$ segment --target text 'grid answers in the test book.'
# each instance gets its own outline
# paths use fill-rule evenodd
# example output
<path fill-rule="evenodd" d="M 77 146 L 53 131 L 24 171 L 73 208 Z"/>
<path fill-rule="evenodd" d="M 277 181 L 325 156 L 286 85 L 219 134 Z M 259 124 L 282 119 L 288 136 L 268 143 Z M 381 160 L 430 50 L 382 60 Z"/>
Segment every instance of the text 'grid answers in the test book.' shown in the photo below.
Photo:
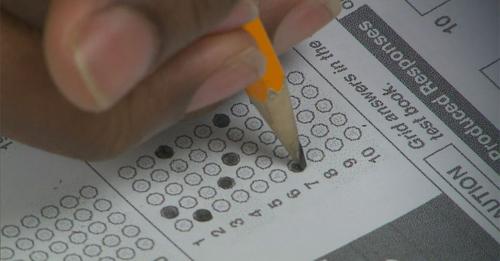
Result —
<path fill-rule="evenodd" d="M 304 172 L 299 172 L 289 160 L 287 152 L 244 94 L 236 97 L 204 117 L 184 122 L 114 160 L 102 162 L 81 162 L 35 150 L 5 137 L 0 140 L 1 177 L 0 260 L 7 260 L 335 260 L 497 260 L 500 256 L 499 126 L 498 105 L 500 91 L 494 69 L 498 63 L 498 16 L 494 0 L 477 2 L 472 10 L 467 0 L 390 1 L 344 0 L 341 17 L 281 57 L 302 144 L 308 165 Z M 478 44 L 483 46 L 475 52 L 465 51 Z"/>

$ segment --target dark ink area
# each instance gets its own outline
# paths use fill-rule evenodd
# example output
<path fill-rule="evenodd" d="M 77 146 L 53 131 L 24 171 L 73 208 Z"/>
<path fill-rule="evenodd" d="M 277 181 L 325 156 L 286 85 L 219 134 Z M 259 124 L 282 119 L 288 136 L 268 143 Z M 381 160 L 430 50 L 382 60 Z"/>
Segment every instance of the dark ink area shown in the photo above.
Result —
<path fill-rule="evenodd" d="M 228 115 L 224 114 L 215 114 L 212 121 L 214 125 L 215 126 L 219 128 L 223 128 L 228 127 L 230 123 L 230 119 Z"/>
<path fill-rule="evenodd" d="M 235 184 L 235 180 L 233 178 L 229 177 L 221 177 L 218 181 L 217 183 L 220 188 L 225 189 L 229 189 L 233 188 Z"/>
<path fill-rule="evenodd" d="M 222 155 L 222 161 L 225 165 L 230 166 L 234 166 L 240 163 L 240 157 L 237 153 L 231 152 Z"/>
<path fill-rule="evenodd" d="M 306 167 L 299 163 L 301 162 L 290 161 L 290 163 L 288 165 L 288 169 L 291 171 L 295 173 L 299 173 L 304 171 Z"/>
<path fill-rule="evenodd" d="M 163 159 L 169 159 L 173 157 L 174 153 L 174 151 L 172 147 L 165 145 L 161 145 L 156 149 L 155 154 L 158 158 Z"/>
<path fill-rule="evenodd" d="M 213 219 L 212 213 L 209 210 L 205 209 L 197 209 L 193 214 L 193 219 L 200 222 L 205 222 L 209 221 Z"/>
<path fill-rule="evenodd" d="M 163 208 L 162 208 L 160 212 L 162 217 L 169 219 L 173 219 L 179 216 L 179 211 L 177 207 L 173 206 L 167 206 Z"/>

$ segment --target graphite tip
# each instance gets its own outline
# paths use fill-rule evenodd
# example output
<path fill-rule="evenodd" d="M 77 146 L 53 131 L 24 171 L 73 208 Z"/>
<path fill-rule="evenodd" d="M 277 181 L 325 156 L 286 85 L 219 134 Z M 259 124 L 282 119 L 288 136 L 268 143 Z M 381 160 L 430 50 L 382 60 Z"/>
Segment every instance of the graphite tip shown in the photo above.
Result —
<path fill-rule="evenodd" d="M 298 157 L 298 158 L 293 161 L 292 164 L 292 168 L 297 172 L 301 172 L 305 170 L 307 166 L 307 163 L 304 154 L 302 146 L 299 146 Z"/>

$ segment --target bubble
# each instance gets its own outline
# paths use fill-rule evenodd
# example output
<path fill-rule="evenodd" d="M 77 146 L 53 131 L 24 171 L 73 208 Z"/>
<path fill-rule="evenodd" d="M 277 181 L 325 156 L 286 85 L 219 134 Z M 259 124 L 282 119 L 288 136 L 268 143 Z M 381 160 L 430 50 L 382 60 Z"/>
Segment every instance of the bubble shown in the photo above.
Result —
<path fill-rule="evenodd" d="M 301 85 L 304 83 L 305 79 L 304 75 L 302 72 L 296 71 L 292 71 L 294 72 L 290 72 L 287 76 L 287 80 L 290 84 L 295 85 Z"/>
<path fill-rule="evenodd" d="M 192 138 L 186 135 L 182 135 L 178 137 L 177 137 L 175 141 L 175 145 L 179 148 L 184 149 L 189 149 L 193 145 L 193 141 Z"/>
<path fill-rule="evenodd" d="M 136 255 L 135 250 L 129 247 L 121 247 L 123 248 L 119 248 L 116 252 L 116 256 L 120 259 L 125 260 L 132 260 Z"/>
<path fill-rule="evenodd" d="M 120 212 L 114 212 L 110 214 L 109 214 L 107 218 L 110 223 L 116 225 L 123 224 L 126 220 L 126 215 Z"/>
<path fill-rule="evenodd" d="M 257 131 L 261 129 L 262 129 L 263 125 L 263 121 L 259 118 L 255 117 L 249 117 L 245 122 L 245 127 L 248 129 L 252 131 Z"/>
<path fill-rule="evenodd" d="M 29 254 L 30 260 L 35 261 L 43 261 L 48 260 L 49 256 L 46 252 L 39 250 L 35 250 L 37 251 L 33 251 L 30 255 Z"/>
<path fill-rule="evenodd" d="M 174 152 L 173 148 L 167 145 L 161 145 L 155 150 L 154 154 L 157 155 L 155 156 L 161 159 L 169 159 L 173 157 L 174 156 Z"/>
<path fill-rule="evenodd" d="M 132 185 L 132 189 L 136 192 L 143 193 L 149 191 L 149 190 L 151 186 L 149 181 L 142 179 L 134 181 Z"/>
<path fill-rule="evenodd" d="M 229 177 L 221 177 L 218 181 L 217 183 L 220 188 L 225 189 L 229 189 L 233 188 L 235 184 L 235 180 L 233 178 Z"/>
<path fill-rule="evenodd" d="M 296 117 L 298 122 L 304 124 L 308 124 L 312 122 L 315 118 L 315 116 L 313 112 L 308 110 L 303 110 L 298 113 Z"/>
<path fill-rule="evenodd" d="M 99 245 L 93 244 L 91 244 L 84 247 L 83 252 L 86 256 L 90 257 L 94 257 L 98 256 L 102 253 L 102 249 Z"/>
<path fill-rule="evenodd" d="M 309 149 L 306 154 L 308 160 L 314 162 L 320 162 L 324 159 L 325 155 L 323 151 L 317 148 L 312 148 L 314 149 Z"/>
<path fill-rule="evenodd" d="M 345 129 L 344 134 L 344 135 L 348 140 L 353 141 L 361 139 L 362 134 L 361 129 L 360 129 L 357 127 L 349 127 Z"/>
<path fill-rule="evenodd" d="M 302 147 L 306 147 L 309 146 L 309 145 L 311 142 L 310 138 L 304 135 L 299 135 L 299 141 L 302 146 Z"/>
<path fill-rule="evenodd" d="M 88 199 L 92 199 L 96 197 L 98 193 L 97 188 L 96 188 L 92 186 L 84 186 L 80 189 L 79 193 L 81 196 L 82 197 Z"/>
<path fill-rule="evenodd" d="M 15 254 L 14 250 L 8 247 L 0 247 L 0 259 L 3 260 L 7 260 L 13 258 Z"/>
<path fill-rule="evenodd" d="M 311 129 L 311 134 L 316 137 L 319 138 L 325 137 L 329 133 L 329 129 L 327 125 L 323 124 L 319 123 L 321 124 L 315 124 Z"/>
<path fill-rule="evenodd" d="M 254 169 L 248 166 L 244 166 L 239 168 L 238 168 L 236 172 L 237 177 L 241 179 L 246 180 L 251 179 L 254 175 L 255 174 Z"/>
<path fill-rule="evenodd" d="M 56 241 L 52 243 L 49 246 L 50 251 L 51 251 L 56 254 L 61 254 L 67 251 L 68 250 L 68 246 L 65 242 L 61 241 Z"/>
<path fill-rule="evenodd" d="M 188 168 L 188 163 L 185 161 L 181 159 L 176 159 L 170 162 L 170 169 L 175 172 L 177 173 L 181 173 L 186 171 Z"/>
<path fill-rule="evenodd" d="M 246 142 L 242 144 L 241 149 L 242 153 L 248 156 L 256 154 L 258 150 L 259 149 L 257 144 L 253 142 Z"/>
<path fill-rule="evenodd" d="M 91 211 L 90 210 L 81 208 L 76 210 L 73 215 L 75 219 L 81 222 L 91 221 L 93 215 Z"/>
<path fill-rule="evenodd" d="M 194 149 L 196 150 L 191 150 L 190 154 L 189 152 L 189 157 L 191 161 L 199 163 L 204 162 L 207 158 L 207 153 L 204 151 L 200 149 Z"/>
<path fill-rule="evenodd" d="M 237 165 L 240 161 L 240 157 L 237 153 L 231 152 L 229 153 L 224 153 L 226 154 L 222 155 L 222 159 L 221 157 L 223 163 L 228 166 L 233 166 Z"/>
<path fill-rule="evenodd" d="M 169 183 L 165 188 L 165 192 L 169 195 L 178 195 L 182 193 L 183 189 L 182 185 L 178 183 Z"/>
<path fill-rule="evenodd" d="M 97 199 L 94 203 L 93 205 L 96 210 L 100 212 L 104 212 L 109 211 L 112 207 L 112 202 L 106 199 Z"/>
<path fill-rule="evenodd" d="M 82 244 L 87 241 L 87 234 L 83 232 L 79 231 L 73 231 L 69 236 L 69 241 L 74 244 Z"/>
<path fill-rule="evenodd" d="M 114 258 L 110 256 L 104 256 L 106 257 L 101 257 L 97 260 L 100 261 L 115 261 L 115 258 Z"/>
<path fill-rule="evenodd" d="M 218 212 L 225 212 L 229 211 L 229 210 L 231 206 L 229 202 L 227 200 L 223 199 L 217 199 L 219 200 L 215 200 L 212 204 L 213 209 Z"/>
<path fill-rule="evenodd" d="M 275 147 L 273 151 L 273 155 L 278 158 L 283 159 L 289 158 L 287 157 L 289 156 L 288 152 L 284 146 L 280 145 L 279 145 Z"/>
<path fill-rule="evenodd" d="M 153 170 L 150 175 L 151 176 L 151 180 L 158 183 L 166 182 L 169 178 L 169 175 L 167 171 L 162 169 L 155 169 L 157 170 Z"/>
<path fill-rule="evenodd" d="M 64 257 L 64 261 L 82 261 L 82 259 L 78 254 L 72 253 L 73 254 L 69 254 Z"/>
<path fill-rule="evenodd" d="M 153 157 L 149 156 L 142 156 L 138 158 L 136 162 L 137 166 L 142 169 L 150 169 L 154 167 L 155 165 L 155 161 Z"/>
<path fill-rule="evenodd" d="M 123 227 L 121 231 L 124 236 L 131 238 L 138 236 L 140 234 L 140 230 L 138 226 L 132 225 L 127 225 Z"/>
<path fill-rule="evenodd" d="M 72 230 L 73 226 L 73 221 L 67 218 L 60 218 L 62 219 L 58 219 L 55 223 L 55 226 L 57 230 L 62 231 L 68 231 Z"/>
<path fill-rule="evenodd" d="M 236 190 L 231 194 L 231 198 L 236 202 L 240 203 L 244 203 L 248 201 L 250 196 L 248 192 L 244 190 Z"/>
<path fill-rule="evenodd" d="M 216 138 L 209 141 L 208 146 L 209 150 L 213 152 L 221 152 L 225 150 L 226 149 L 226 145 L 225 141 L 222 140 L 218 138 Z"/>
<path fill-rule="evenodd" d="M 242 140 L 244 137 L 244 131 L 238 128 L 234 127 L 229 129 L 228 130 L 226 134 L 226 135 L 228 139 L 234 142 L 238 142 Z"/>
<path fill-rule="evenodd" d="M 256 160 L 255 161 L 256 166 L 260 168 L 261 169 L 267 169 L 271 167 L 272 163 L 272 159 L 270 157 L 266 156 L 258 156 Z"/>
<path fill-rule="evenodd" d="M 173 219 L 179 216 L 179 211 L 177 207 L 175 206 L 167 206 L 163 208 L 162 208 L 160 212 L 161 216 L 168 219 Z"/>
<path fill-rule="evenodd" d="M 45 228 L 41 228 L 36 231 L 35 236 L 38 240 L 45 241 L 50 241 L 54 236 L 54 234 L 52 230 Z"/>
<path fill-rule="evenodd" d="M 347 118 L 345 114 L 341 113 L 335 113 L 330 117 L 330 121 L 334 126 L 339 127 L 344 126 L 347 122 Z"/>
<path fill-rule="evenodd" d="M 223 128 L 228 127 L 231 121 L 228 115 L 224 114 L 215 114 L 212 120 L 212 121 L 214 125 L 215 126 L 219 128 Z"/>
<path fill-rule="evenodd" d="M 204 125 L 199 125 L 194 128 L 194 136 L 198 137 L 196 138 L 204 139 L 209 138 L 212 134 L 212 130 L 210 126 L 203 124 Z"/>
<path fill-rule="evenodd" d="M 341 151 L 344 145 L 342 140 L 338 138 L 329 138 L 325 143 L 325 148 L 330 151 L 332 152 L 336 152 Z"/>
<path fill-rule="evenodd" d="M 212 213 L 209 210 L 205 209 L 197 209 L 193 214 L 193 219 L 199 222 L 207 222 L 213 219 Z"/>
<path fill-rule="evenodd" d="M 24 251 L 32 249 L 34 246 L 34 241 L 28 238 L 22 237 L 24 238 L 18 238 L 20 239 L 16 240 L 16 246 L 19 250 L 23 250 Z"/>
<path fill-rule="evenodd" d="M 277 139 L 276 135 L 271 131 L 263 131 L 259 136 L 260 141 L 264 144 L 266 145 L 270 145 L 275 143 Z"/>
<path fill-rule="evenodd" d="M 121 167 L 118 171 L 118 175 L 123 179 L 129 180 L 135 178 L 135 177 L 137 174 L 136 170 L 134 167 L 128 166 L 123 166 L 125 167 Z"/>
<path fill-rule="evenodd" d="M 282 183 L 286 181 L 287 177 L 287 175 L 285 171 L 277 169 L 270 171 L 269 177 L 272 182 L 278 183 Z"/>
<path fill-rule="evenodd" d="M 26 227 L 27 228 L 34 228 L 38 227 L 40 223 L 39 218 L 33 215 L 27 215 L 22 218 L 21 221 L 22 226 Z"/>
<path fill-rule="evenodd" d="M 203 180 L 202 176 L 196 173 L 189 173 L 191 174 L 187 174 L 184 178 L 185 183 L 191 186 L 196 186 L 200 184 Z"/>
<path fill-rule="evenodd" d="M 239 117 L 244 117 L 248 115 L 249 111 L 249 109 L 247 105 L 242 103 L 235 103 L 231 108 L 231 112 L 234 116 Z"/>
<path fill-rule="evenodd" d="M 292 108 L 295 110 L 299 108 L 301 104 L 301 102 L 299 98 L 295 96 L 290 96 L 290 100 Z"/>
<path fill-rule="evenodd" d="M 318 87 L 311 85 L 306 85 L 308 86 L 304 86 L 301 91 L 302 96 L 308 99 L 312 99 L 316 98 L 319 94 L 319 90 Z"/>
<path fill-rule="evenodd" d="M 201 187 L 198 192 L 199 196 L 205 199 L 210 199 L 216 196 L 217 192 L 216 191 L 213 187 L 207 186 L 203 186 L 205 187 Z"/>
<path fill-rule="evenodd" d="M 102 240 L 102 244 L 105 246 L 110 247 L 115 247 L 119 245 L 120 245 L 121 241 L 120 237 L 117 235 L 113 234 L 109 234 L 109 235 L 104 236 Z"/>
<path fill-rule="evenodd" d="M 76 207 L 79 203 L 79 199 L 73 196 L 68 195 L 66 196 L 65 196 L 60 199 L 60 203 L 61 207 L 68 209 L 72 209 Z"/>
<path fill-rule="evenodd" d="M 217 176 L 221 172 L 221 168 L 218 164 L 214 163 L 208 163 L 203 167 L 203 171 L 206 175 L 213 176 Z"/>
<path fill-rule="evenodd" d="M 182 232 L 186 232 L 190 231 L 193 227 L 193 222 L 187 219 L 180 219 L 176 221 L 174 226 L 177 230 Z"/>
<path fill-rule="evenodd" d="M 152 239 L 148 238 L 139 238 L 135 243 L 136 247 L 139 249 L 144 251 L 151 250 L 154 248 L 154 242 Z"/>
<path fill-rule="evenodd" d="M 198 203 L 196 199 L 194 197 L 190 196 L 183 196 L 179 201 L 179 206 L 183 207 L 181 208 L 189 209 L 194 208 Z"/>
<path fill-rule="evenodd" d="M 1 231 L 2 235 L 3 236 L 9 238 L 13 238 L 19 236 L 20 232 L 19 228 L 17 226 L 13 225 L 7 225 L 3 226 Z"/>
<path fill-rule="evenodd" d="M 316 102 L 315 106 L 317 110 L 318 111 L 322 113 L 327 113 L 331 112 L 333 108 L 333 102 L 327 99 L 320 99 L 320 100 Z"/>
<path fill-rule="evenodd" d="M 107 227 L 105 223 L 98 221 L 94 221 L 96 222 L 92 222 L 88 227 L 88 231 L 92 234 L 96 234 L 96 235 L 104 233 L 107 229 Z"/>
<path fill-rule="evenodd" d="M 265 193 L 269 189 L 269 185 L 266 181 L 262 180 L 256 180 L 252 182 L 250 186 L 251 190 L 258 193 Z"/>

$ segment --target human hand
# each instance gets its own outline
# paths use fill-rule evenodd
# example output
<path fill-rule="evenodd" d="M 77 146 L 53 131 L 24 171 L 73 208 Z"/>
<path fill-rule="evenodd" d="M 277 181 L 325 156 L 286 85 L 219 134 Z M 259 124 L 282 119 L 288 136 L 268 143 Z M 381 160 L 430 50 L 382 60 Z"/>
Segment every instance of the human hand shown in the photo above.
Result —
<path fill-rule="evenodd" d="M 281 53 L 312 34 L 334 18 L 340 10 L 339 0 L 184 0 L 38 0 L 2 0 L 0 23 L 0 133 L 24 143 L 69 156 L 93 160 L 107 158 L 143 141 L 158 131 L 166 128 L 184 118 L 234 95 L 259 78 L 265 69 L 265 62 L 251 38 L 239 27 L 246 22 L 260 15 L 272 38 L 276 50 Z"/>

